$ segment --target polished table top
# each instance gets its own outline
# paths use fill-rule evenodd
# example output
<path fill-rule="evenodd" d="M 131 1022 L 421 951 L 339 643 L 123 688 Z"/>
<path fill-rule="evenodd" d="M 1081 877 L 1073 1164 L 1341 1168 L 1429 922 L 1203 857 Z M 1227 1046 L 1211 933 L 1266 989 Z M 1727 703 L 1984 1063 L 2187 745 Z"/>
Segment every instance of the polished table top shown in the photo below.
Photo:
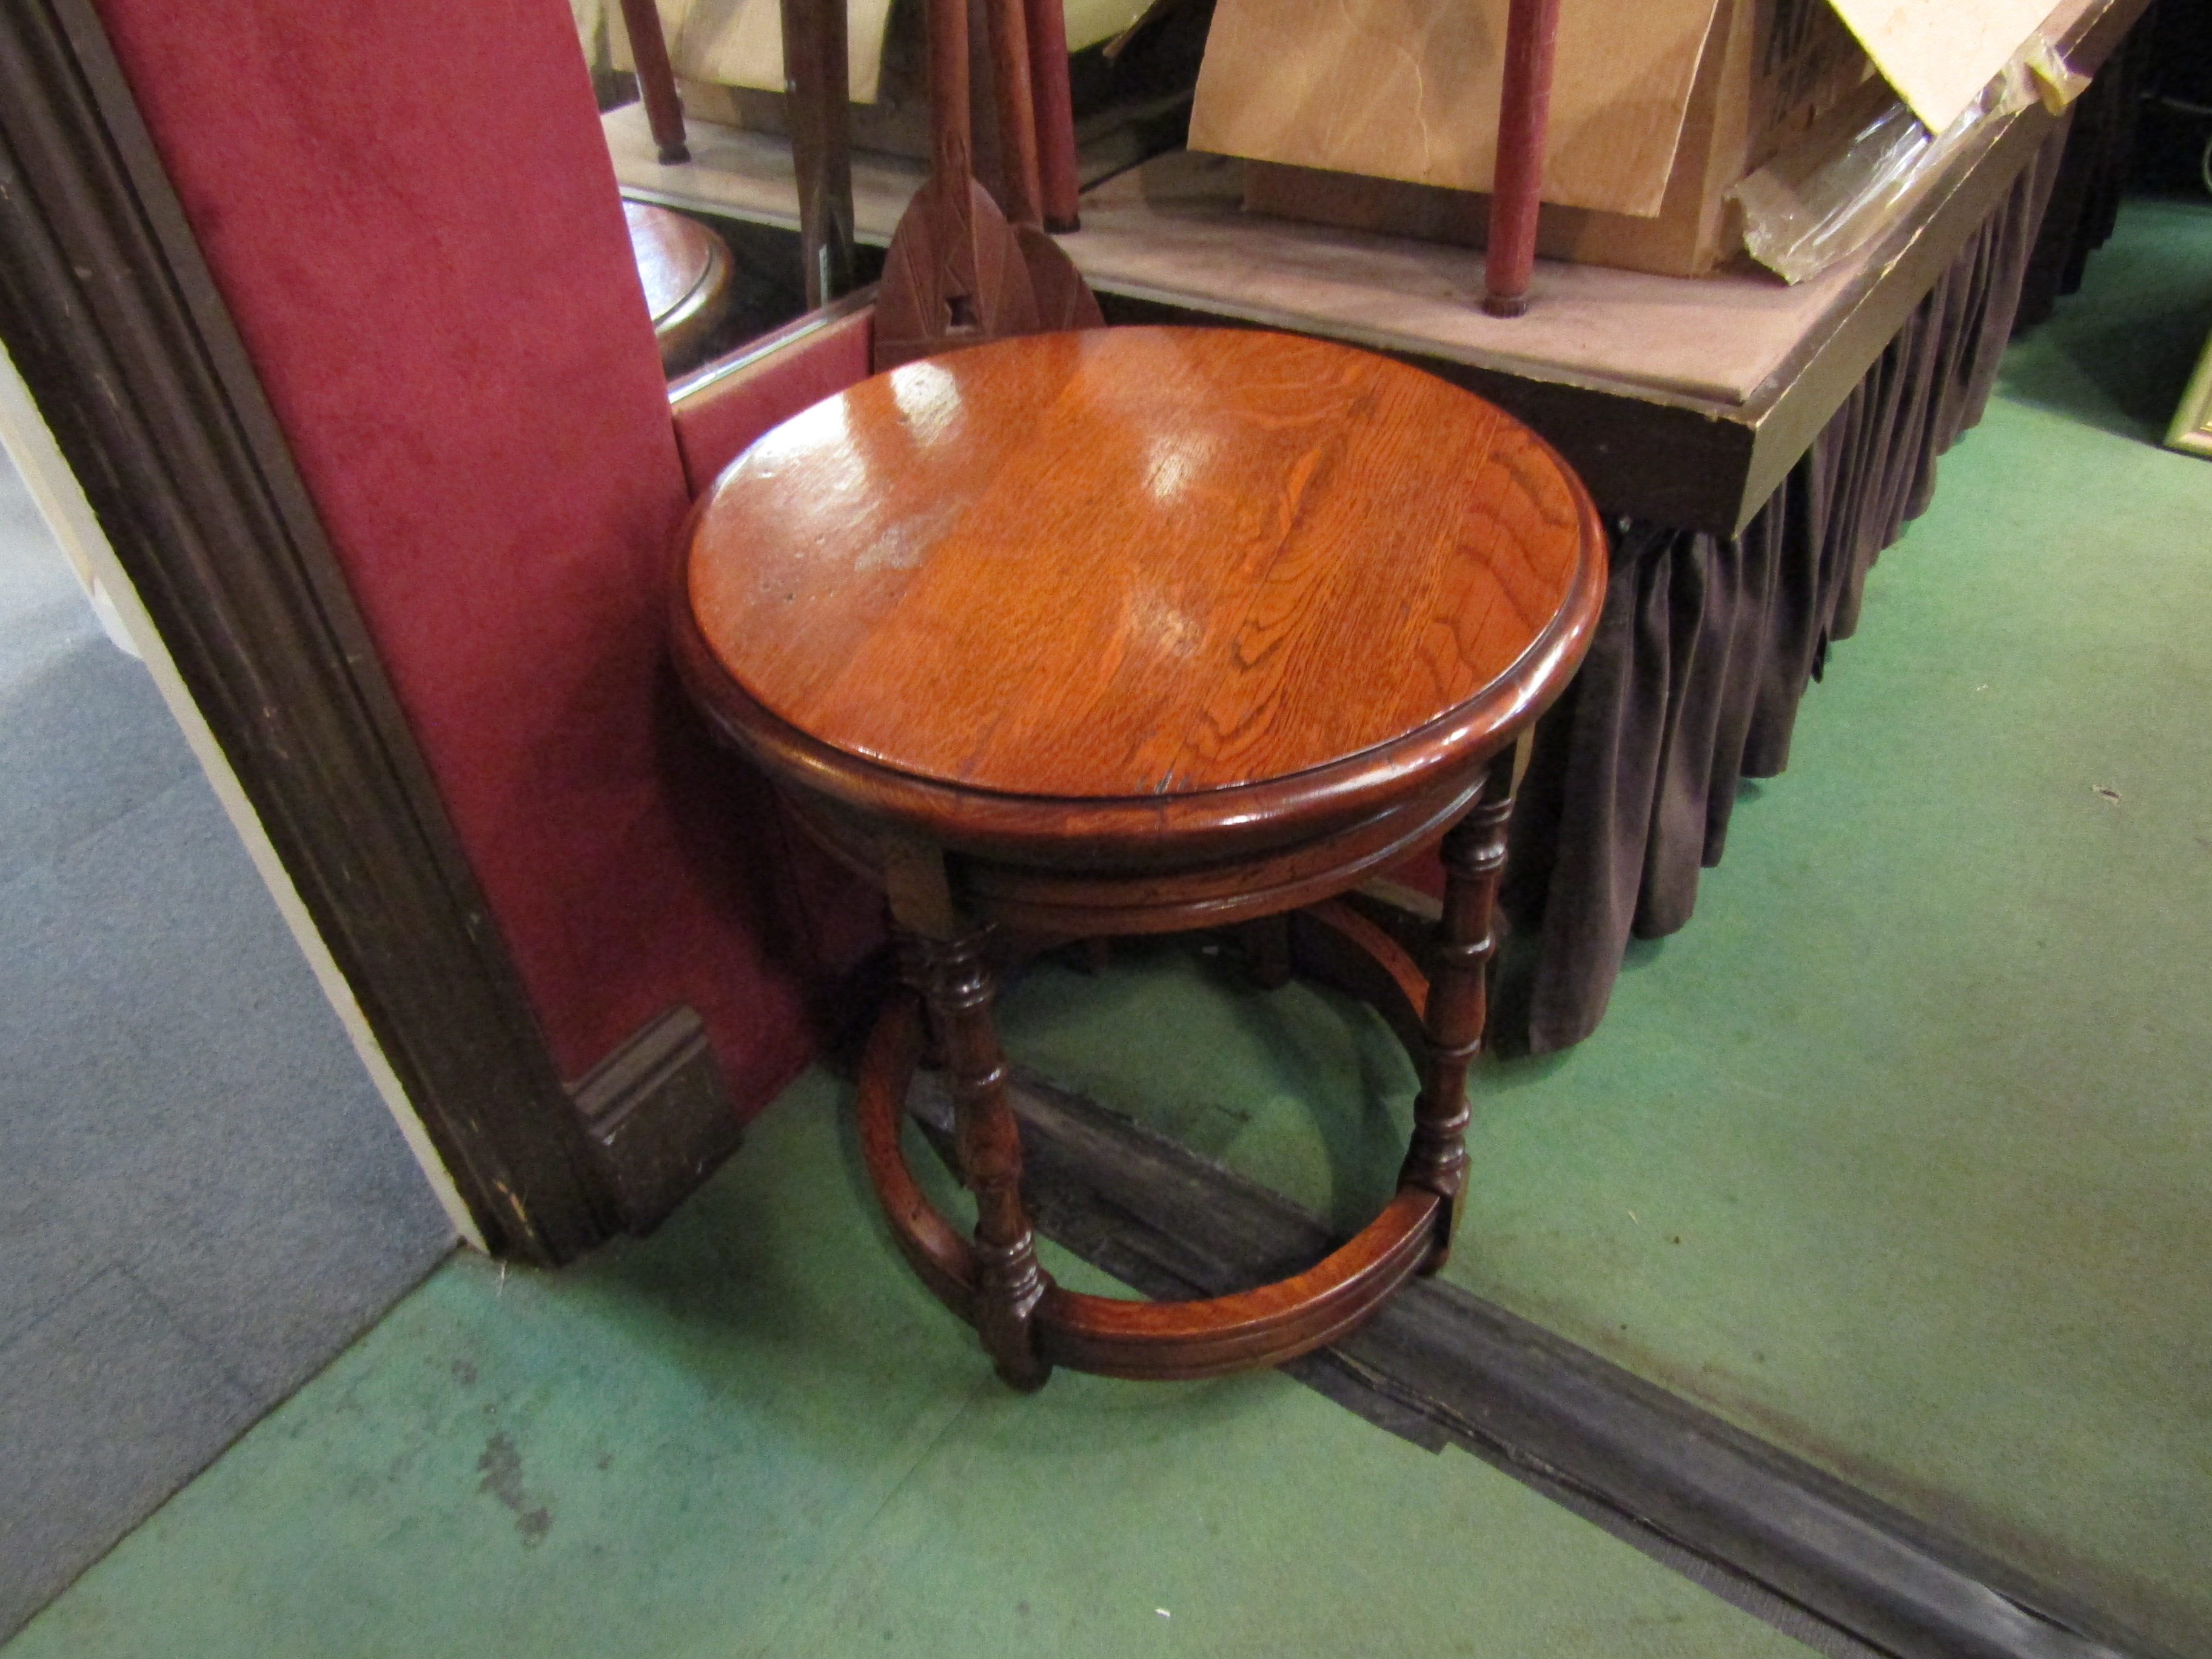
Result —
<path fill-rule="evenodd" d="M 801 733 L 898 774 L 969 791 L 1031 797 L 1175 799 L 1300 774 L 1357 756 L 1392 757 L 1521 714 L 1526 687 L 1583 627 L 1602 574 L 1581 489 L 1547 445 L 1486 403 L 1416 369 L 1327 342 L 1249 331 L 1126 328 L 1006 341 L 908 365 L 826 400 L 763 439 L 720 480 L 693 532 L 687 596 L 702 638 L 743 693 Z"/>

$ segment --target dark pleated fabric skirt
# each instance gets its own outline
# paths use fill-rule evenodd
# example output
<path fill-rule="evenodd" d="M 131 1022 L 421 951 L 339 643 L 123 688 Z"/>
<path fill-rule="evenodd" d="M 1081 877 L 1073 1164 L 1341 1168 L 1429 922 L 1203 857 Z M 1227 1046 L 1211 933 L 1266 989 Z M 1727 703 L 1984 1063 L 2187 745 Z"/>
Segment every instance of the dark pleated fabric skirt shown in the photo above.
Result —
<path fill-rule="evenodd" d="M 1505 904 L 1516 930 L 1535 945 L 1513 957 L 1528 981 L 1510 988 L 1501 1005 L 1527 1010 L 1526 1044 L 1540 1054 L 1578 1042 L 1599 1024 L 1630 937 L 1657 938 L 1683 926 L 1694 907 L 1699 870 L 1719 860 L 1740 779 L 1771 777 L 1784 769 L 1798 701 L 1823 667 L 1828 647 L 1856 629 L 1866 575 L 1878 556 L 1929 503 L 1941 454 L 1983 414 L 2006 344 L 2066 137 L 2062 128 L 2026 170 L 1757 515 L 1732 539 L 1630 520 L 1616 520 L 1609 592 L 1589 655 L 1574 685 L 1540 726 L 1514 823 Z"/>

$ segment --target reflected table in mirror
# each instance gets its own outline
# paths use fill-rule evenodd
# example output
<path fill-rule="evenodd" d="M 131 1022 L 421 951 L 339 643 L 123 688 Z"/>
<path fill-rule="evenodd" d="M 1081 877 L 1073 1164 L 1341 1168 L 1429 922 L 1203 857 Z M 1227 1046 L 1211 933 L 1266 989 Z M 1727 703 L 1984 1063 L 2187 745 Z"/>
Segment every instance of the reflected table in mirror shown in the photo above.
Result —
<path fill-rule="evenodd" d="M 727 247 L 718 236 L 696 221 L 665 208 L 626 200 L 623 208 L 635 264 L 665 374 L 675 376 L 699 362 L 714 343 L 716 328 L 728 311 L 732 298 L 732 262 Z"/>

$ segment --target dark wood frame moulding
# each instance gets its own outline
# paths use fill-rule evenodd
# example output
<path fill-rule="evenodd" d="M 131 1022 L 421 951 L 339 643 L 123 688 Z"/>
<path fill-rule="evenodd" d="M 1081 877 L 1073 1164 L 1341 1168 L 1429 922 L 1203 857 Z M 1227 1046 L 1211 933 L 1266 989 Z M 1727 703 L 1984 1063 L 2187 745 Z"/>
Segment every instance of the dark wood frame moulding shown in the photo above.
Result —
<path fill-rule="evenodd" d="M 230 316 L 215 284 L 90 0 L 13 0 L 0 10 L 0 334 L 175 663 L 490 1249 L 544 1263 L 568 1261 L 622 1229 L 623 1218 L 587 1127 L 568 1093 Z"/>

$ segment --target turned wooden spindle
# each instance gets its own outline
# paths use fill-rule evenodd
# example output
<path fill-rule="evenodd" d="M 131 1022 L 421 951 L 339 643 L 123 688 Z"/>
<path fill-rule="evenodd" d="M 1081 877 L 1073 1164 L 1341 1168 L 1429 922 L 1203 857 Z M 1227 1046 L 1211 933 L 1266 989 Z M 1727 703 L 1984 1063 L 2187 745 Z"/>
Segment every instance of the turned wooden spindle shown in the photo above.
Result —
<path fill-rule="evenodd" d="M 1078 177 L 1065 14 L 1061 0 L 1025 0 L 1025 31 L 1030 58 L 1043 228 L 1058 234 L 1079 229 Z"/>
<path fill-rule="evenodd" d="M 1510 0 L 1499 120 L 1486 250 L 1485 311 L 1503 319 L 1518 316 L 1526 312 L 1535 251 L 1559 0 Z"/>
<path fill-rule="evenodd" d="M 1022 0 L 986 0 L 988 43 L 1003 193 L 1000 203 L 1009 221 L 1018 225 L 1042 225 L 1036 114 L 1032 90 L 1032 70 Z"/>
<path fill-rule="evenodd" d="M 1094 295 L 1066 254 L 1048 233 L 1048 228 L 1074 229 L 1072 159 L 1065 216 L 1056 216 L 1048 205 L 1040 172 L 1042 112 L 1037 96 L 1036 58 L 1030 40 L 1023 0 L 984 0 L 988 27 L 1003 207 L 1012 227 L 1027 268 L 1042 331 L 1075 330 L 1103 326 L 1104 319 Z M 1062 50 L 1055 61 L 1065 104 L 1066 56 Z M 1064 40 L 1064 21 L 1060 19 L 1058 0 L 1047 8 Z"/>
<path fill-rule="evenodd" d="M 787 115 L 799 201 L 802 264 L 806 305 L 816 309 L 855 287 L 848 29 L 845 0 L 781 0 Z"/>
<path fill-rule="evenodd" d="M 1464 1136 L 1470 1121 L 1467 1087 L 1468 1074 L 1481 1048 L 1486 1019 L 1488 968 L 1495 949 L 1495 909 L 1513 800 L 1515 750 L 1510 746 L 1490 763 L 1479 800 L 1445 836 L 1439 850 L 1447 877 L 1443 905 L 1434 944 L 1428 1001 L 1424 1013 L 1426 1048 L 1414 1128 L 1399 1182 L 1436 1194 L 1444 1202 L 1437 1221 L 1434 1249 L 1422 1271 L 1432 1273 L 1444 1264 L 1459 1221 L 1468 1163 Z"/>
<path fill-rule="evenodd" d="M 971 931 L 954 939 L 921 940 L 925 1000 L 939 1042 L 956 1115 L 956 1139 L 963 1182 L 975 1197 L 977 1218 L 974 1238 L 979 1272 L 975 1301 L 975 1327 L 1002 1379 L 1018 1389 L 1035 1389 L 1048 1379 L 1051 1368 L 1037 1353 L 1031 1317 L 1047 1287 L 1019 1192 L 1021 1151 L 1017 1121 L 1005 1095 L 1006 1070 L 991 1016 L 994 987 L 979 933 Z"/>
<path fill-rule="evenodd" d="M 1022 1391 L 1042 1387 L 1052 1368 L 1039 1352 L 1032 1318 L 1049 1285 L 1036 1259 L 1034 1236 L 1019 1191 L 1022 1159 L 1018 1124 L 1006 1094 L 1006 1069 L 993 1018 L 995 986 L 984 949 L 988 930 L 972 923 L 953 896 L 951 878 L 940 850 L 895 841 L 885 847 L 885 885 L 906 976 L 920 988 L 936 1061 L 941 1066 L 955 1110 L 955 1138 L 963 1183 L 975 1197 L 973 1322 L 1002 1380 Z"/>
<path fill-rule="evenodd" d="M 640 90 L 661 164 L 683 164 L 690 161 L 684 114 L 655 0 L 621 0 L 621 9 Z"/>

